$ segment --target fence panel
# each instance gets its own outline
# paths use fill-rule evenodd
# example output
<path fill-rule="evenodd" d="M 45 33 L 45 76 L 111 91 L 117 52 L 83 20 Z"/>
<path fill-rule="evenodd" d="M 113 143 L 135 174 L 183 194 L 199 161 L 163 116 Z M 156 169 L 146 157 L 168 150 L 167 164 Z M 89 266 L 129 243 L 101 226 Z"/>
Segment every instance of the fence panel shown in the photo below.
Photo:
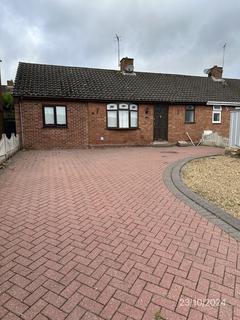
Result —
<path fill-rule="evenodd" d="M 9 140 L 5 134 L 3 134 L 1 139 L 0 142 L 0 164 L 11 156 L 16 152 L 17 152 L 20 147 L 19 139 L 19 135 L 12 134 Z"/>
<path fill-rule="evenodd" d="M 232 111 L 230 117 L 230 127 L 229 144 L 232 148 L 233 147 L 235 146 L 240 147 L 240 110 L 234 110 L 236 111 Z"/>

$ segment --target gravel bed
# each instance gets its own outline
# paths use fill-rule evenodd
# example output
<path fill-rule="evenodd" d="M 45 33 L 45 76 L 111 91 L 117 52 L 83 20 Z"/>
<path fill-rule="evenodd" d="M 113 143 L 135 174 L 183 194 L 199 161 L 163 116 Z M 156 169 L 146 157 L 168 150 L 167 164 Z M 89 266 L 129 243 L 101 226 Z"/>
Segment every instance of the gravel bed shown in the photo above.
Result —
<path fill-rule="evenodd" d="M 195 160 L 194 160 L 186 164 L 182 169 L 181 175 L 184 182 L 191 190 L 219 206 L 232 215 L 240 218 L 240 158 L 233 158 L 229 156 L 214 156 Z"/>

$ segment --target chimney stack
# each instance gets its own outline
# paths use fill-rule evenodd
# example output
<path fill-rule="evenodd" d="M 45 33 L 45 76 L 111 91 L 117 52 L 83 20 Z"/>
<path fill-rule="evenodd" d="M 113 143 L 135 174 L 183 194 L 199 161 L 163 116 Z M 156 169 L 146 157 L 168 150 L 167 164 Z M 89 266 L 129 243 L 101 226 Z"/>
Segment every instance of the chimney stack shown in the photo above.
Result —
<path fill-rule="evenodd" d="M 208 69 L 208 77 L 214 77 L 216 79 L 222 79 L 223 69 L 223 68 L 216 65 L 212 67 L 213 68 Z"/>
<path fill-rule="evenodd" d="M 132 58 L 124 57 L 126 58 L 122 58 L 120 62 L 120 71 L 126 73 L 133 73 L 134 71 L 134 59 Z"/>
<path fill-rule="evenodd" d="M 9 87 L 13 87 L 14 85 L 14 84 L 13 80 L 7 80 L 7 86 Z"/>
<path fill-rule="evenodd" d="M 7 80 L 7 89 L 10 93 L 14 93 L 13 92 L 14 83 L 13 80 Z"/>

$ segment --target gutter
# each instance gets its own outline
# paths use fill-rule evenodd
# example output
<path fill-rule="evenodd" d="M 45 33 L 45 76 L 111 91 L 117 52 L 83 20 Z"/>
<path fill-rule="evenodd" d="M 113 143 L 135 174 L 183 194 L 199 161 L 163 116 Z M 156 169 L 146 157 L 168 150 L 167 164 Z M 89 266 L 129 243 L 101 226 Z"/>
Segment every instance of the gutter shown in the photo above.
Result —
<path fill-rule="evenodd" d="M 233 102 L 217 101 L 207 101 L 207 105 L 214 106 L 212 105 L 216 105 L 231 106 L 236 107 L 240 106 L 240 102 Z"/>
<path fill-rule="evenodd" d="M 163 101 L 157 100 L 150 100 L 128 99 L 115 99 L 105 98 L 107 99 L 99 98 L 84 98 L 54 97 L 44 97 L 38 96 L 40 97 L 34 96 L 35 97 L 25 96 L 20 98 L 25 100 L 32 101 L 39 101 L 39 100 L 48 102 L 52 101 L 53 102 L 59 101 L 66 102 L 80 102 L 87 103 L 96 102 L 103 103 L 122 102 L 127 101 L 133 103 L 152 105 L 160 104 L 175 105 L 199 105 L 204 106 L 206 105 L 206 101 L 201 101 L 203 102 L 197 101 L 173 101 L 161 100 Z M 14 96 L 16 97 L 16 98 L 21 96 Z"/>

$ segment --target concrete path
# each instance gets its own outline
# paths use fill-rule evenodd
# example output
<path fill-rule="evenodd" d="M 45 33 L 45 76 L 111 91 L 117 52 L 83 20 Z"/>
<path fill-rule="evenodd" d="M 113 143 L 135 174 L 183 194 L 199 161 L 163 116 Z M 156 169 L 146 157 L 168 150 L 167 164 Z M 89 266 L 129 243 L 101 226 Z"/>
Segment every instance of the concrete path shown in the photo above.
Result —
<path fill-rule="evenodd" d="M 93 320 L 97 319 L 126 320 L 152 320 L 158 311 L 166 320 L 182 320 L 186 319 L 199 320 L 240 320 L 240 263 L 238 242 L 201 216 L 171 193 L 164 184 L 162 176 L 166 167 L 176 160 L 198 154 L 205 155 L 223 151 L 218 149 L 200 147 L 174 148 L 121 148 L 86 150 L 34 151 L 19 152 L 7 168 L 0 172 L 0 266 L 0 319 L 71 320 Z"/>

